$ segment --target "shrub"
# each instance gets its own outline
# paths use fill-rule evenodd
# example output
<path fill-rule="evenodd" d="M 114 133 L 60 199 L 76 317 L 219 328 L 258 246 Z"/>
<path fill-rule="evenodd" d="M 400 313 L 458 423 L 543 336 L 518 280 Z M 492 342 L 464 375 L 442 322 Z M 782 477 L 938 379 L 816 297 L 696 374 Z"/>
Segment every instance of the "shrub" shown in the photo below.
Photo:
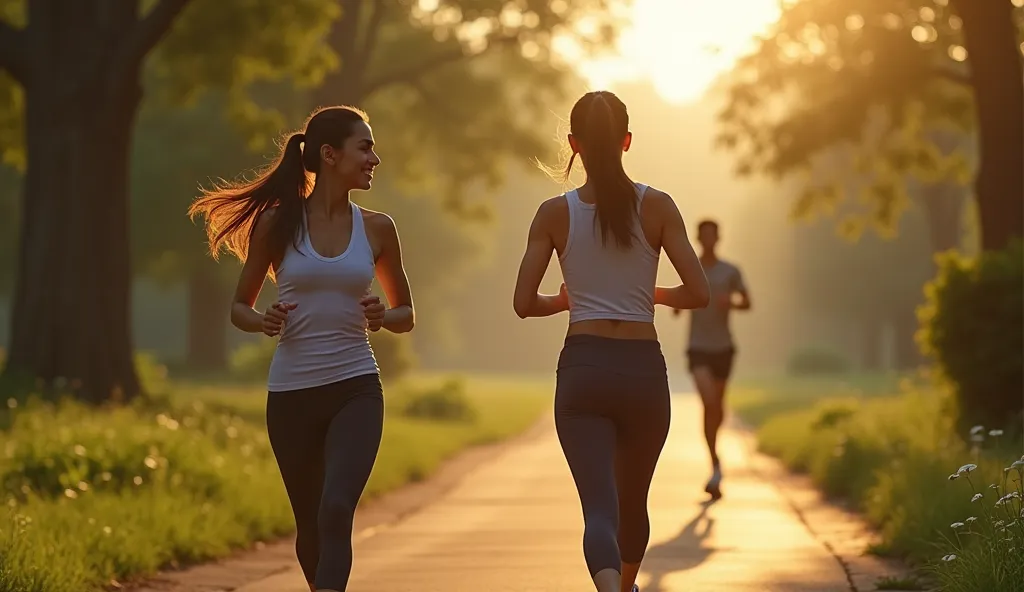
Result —
<path fill-rule="evenodd" d="M 841 354 L 831 349 L 822 347 L 808 347 L 796 351 L 791 355 L 787 365 L 787 372 L 792 375 L 799 376 L 826 375 L 844 374 L 849 371 L 849 361 Z"/>
<path fill-rule="evenodd" d="M 956 404 L 961 434 L 974 424 L 1017 426 L 1024 408 L 1024 336 L 1021 329 L 1024 319 L 1024 244 L 1018 239 L 1012 246 L 1001 252 L 985 252 L 977 259 L 969 260 L 951 252 L 938 256 L 939 273 L 926 287 L 926 302 L 918 311 L 921 328 L 917 336 L 922 352 L 935 359 L 942 374 L 954 384 L 957 397 Z"/>
<path fill-rule="evenodd" d="M 464 382 L 458 379 L 450 379 L 439 386 L 409 393 L 401 399 L 401 414 L 407 417 L 439 421 L 448 421 L 471 422 L 475 420 L 477 415 L 476 410 L 466 394 Z"/>

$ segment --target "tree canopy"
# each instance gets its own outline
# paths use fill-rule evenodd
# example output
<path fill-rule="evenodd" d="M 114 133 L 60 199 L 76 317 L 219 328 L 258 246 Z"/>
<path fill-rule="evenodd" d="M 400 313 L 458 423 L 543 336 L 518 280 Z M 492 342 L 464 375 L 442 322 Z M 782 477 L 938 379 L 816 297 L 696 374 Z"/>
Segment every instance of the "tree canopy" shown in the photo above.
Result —
<path fill-rule="evenodd" d="M 795 0 L 784 4 L 778 22 L 758 41 L 755 50 L 740 61 L 727 80 L 727 101 L 720 114 L 720 144 L 737 155 L 737 171 L 742 174 L 763 174 L 776 178 L 799 175 L 806 181 L 793 209 L 797 217 L 835 211 L 850 193 L 859 195 L 861 207 L 853 211 L 847 207 L 842 227 L 854 235 L 870 223 L 883 234 L 892 232 L 908 202 L 908 178 L 926 184 L 954 183 L 967 186 L 978 161 L 977 147 L 971 136 L 978 129 L 974 99 L 978 65 L 969 59 L 962 4 L 954 0 Z"/>

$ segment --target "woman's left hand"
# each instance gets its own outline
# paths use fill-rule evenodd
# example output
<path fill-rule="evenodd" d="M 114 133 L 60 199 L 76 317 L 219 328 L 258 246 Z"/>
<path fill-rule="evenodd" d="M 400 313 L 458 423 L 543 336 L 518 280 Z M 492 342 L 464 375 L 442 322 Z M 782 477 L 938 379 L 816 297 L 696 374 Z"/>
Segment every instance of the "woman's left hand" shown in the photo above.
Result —
<path fill-rule="evenodd" d="M 386 306 L 381 302 L 379 297 L 375 296 L 366 296 L 360 302 L 364 309 L 364 313 L 367 323 L 367 328 L 369 331 L 376 332 L 382 327 L 384 321 Z"/>

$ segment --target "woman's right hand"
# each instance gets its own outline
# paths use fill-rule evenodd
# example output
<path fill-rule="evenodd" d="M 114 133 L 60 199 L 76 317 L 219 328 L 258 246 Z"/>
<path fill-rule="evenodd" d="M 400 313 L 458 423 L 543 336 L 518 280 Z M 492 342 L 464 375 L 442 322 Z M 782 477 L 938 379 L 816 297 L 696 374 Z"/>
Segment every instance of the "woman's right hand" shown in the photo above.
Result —
<path fill-rule="evenodd" d="M 267 335 L 273 337 L 279 335 L 284 326 L 288 316 L 288 312 L 296 308 L 297 304 L 285 302 L 276 302 L 267 309 L 263 316 L 262 323 L 262 331 Z"/>

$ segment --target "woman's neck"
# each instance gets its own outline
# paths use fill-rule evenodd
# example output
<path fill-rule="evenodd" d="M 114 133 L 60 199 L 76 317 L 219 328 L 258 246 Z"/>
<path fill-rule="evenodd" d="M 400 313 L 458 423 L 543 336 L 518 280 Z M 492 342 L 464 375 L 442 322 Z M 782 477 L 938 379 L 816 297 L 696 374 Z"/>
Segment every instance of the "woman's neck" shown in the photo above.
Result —
<path fill-rule="evenodd" d="M 331 186 L 327 183 L 322 183 L 318 180 L 307 199 L 306 205 L 308 212 L 315 212 L 329 218 L 339 215 L 345 215 L 349 212 L 350 204 L 350 189 L 337 186 Z"/>

